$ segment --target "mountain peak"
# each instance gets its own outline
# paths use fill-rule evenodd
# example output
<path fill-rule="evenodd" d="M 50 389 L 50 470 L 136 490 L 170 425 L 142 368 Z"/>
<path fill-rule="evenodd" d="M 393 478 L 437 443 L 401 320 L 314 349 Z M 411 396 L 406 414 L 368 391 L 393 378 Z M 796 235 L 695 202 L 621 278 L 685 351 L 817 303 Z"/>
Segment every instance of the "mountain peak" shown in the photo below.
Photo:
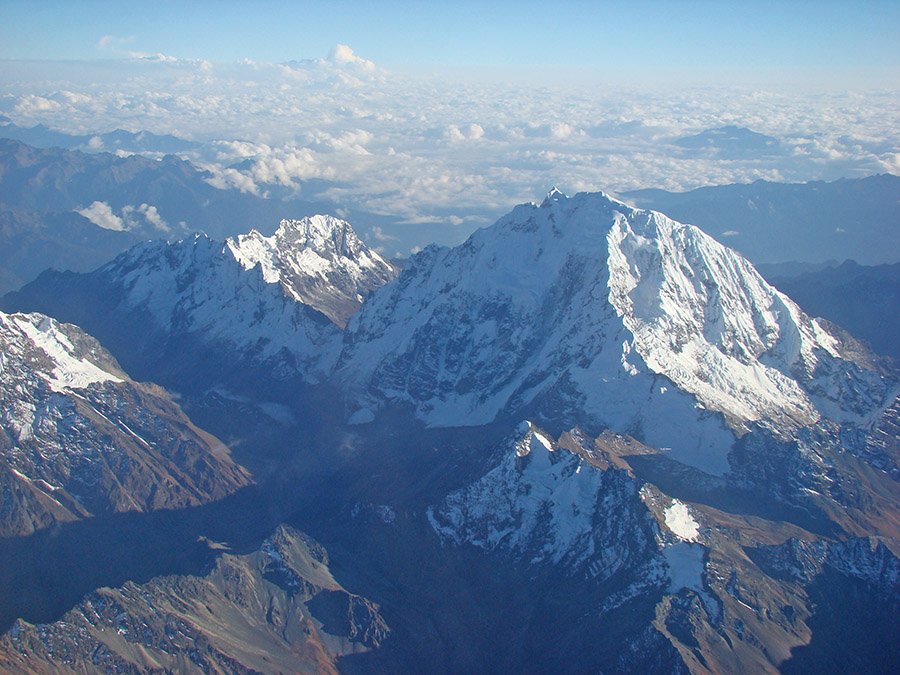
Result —
<path fill-rule="evenodd" d="M 553 202 L 557 202 L 562 201 L 568 199 L 568 196 L 560 190 L 554 185 L 547 194 L 541 205 L 543 207 L 550 206 Z"/>
<path fill-rule="evenodd" d="M 392 265 L 383 259 L 360 240 L 348 222 L 328 215 L 314 215 L 298 219 L 283 219 L 272 237 L 266 237 L 255 230 L 227 241 L 227 247 L 244 268 L 249 270 L 258 265 L 267 283 L 281 283 L 286 295 L 323 313 L 334 323 L 342 328 L 357 309 L 366 295 L 393 278 L 395 271 Z"/>
<path fill-rule="evenodd" d="M 284 237 L 297 236 L 303 237 L 308 242 L 313 244 L 330 240 L 341 240 L 349 234 L 355 239 L 355 234 L 349 223 L 333 216 L 317 214 L 299 219 L 282 219 L 276 232 L 276 236 L 280 235 Z"/>
<path fill-rule="evenodd" d="M 719 476 L 728 471 L 727 448 L 753 424 L 790 433 L 824 419 L 863 425 L 892 396 L 876 372 L 842 357 L 837 339 L 764 281 L 746 260 L 692 226 L 681 224 L 655 212 L 635 209 L 603 193 L 580 193 L 570 198 L 548 197 L 543 206 L 523 205 L 431 264 L 407 268 L 400 281 L 374 297 L 361 311 L 354 333 L 365 337 L 344 350 L 339 368 L 366 398 L 384 391 L 385 398 L 411 403 L 427 424 L 453 426 L 463 413 L 467 421 L 489 422 L 499 414 L 536 413 L 529 406 L 550 406 L 554 411 L 575 410 L 571 423 L 584 419 L 619 432 L 643 428 L 642 443 L 670 449 L 673 458 Z"/>
<path fill-rule="evenodd" d="M 311 249 L 321 256 L 328 258 L 342 257 L 357 260 L 368 257 L 372 253 L 358 237 L 349 222 L 329 215 L 313 215 L 297 219 L 282 219 L 273 237 L 268 238 L 278 248 L 284 252 L 291 250 L 295 251 L 304 248 Z M 262 236 L 254 230 L 250 233 Z"/>

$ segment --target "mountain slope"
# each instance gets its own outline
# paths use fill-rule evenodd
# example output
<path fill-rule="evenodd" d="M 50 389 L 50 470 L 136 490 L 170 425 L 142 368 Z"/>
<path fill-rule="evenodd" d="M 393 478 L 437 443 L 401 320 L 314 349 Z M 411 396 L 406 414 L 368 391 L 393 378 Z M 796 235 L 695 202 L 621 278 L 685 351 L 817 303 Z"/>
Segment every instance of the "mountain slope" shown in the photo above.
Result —
<path fill-rule="evenodd" d="M 23 535 L 57 522 L 77 519 L 104 512 L 179 508 L 218 499 L 249 483 L 248 475 L 231 461 L 228 451 L 218 440 L 194 426 L 162 389 L 132 382 L 100 344 L 77 328 L 37 314 L 0 314 L 0 512 L 0 536 Z"/>
<path fill-rule="evenodd" d="M 359 240 L 349 223 L 330 216 L 317 215 L 298 220 L 282 220 L 274 235 L 267 238 L 255 229 L 228 240 L 226 244 L 237 260 L 248 270 L 259 264 L 265 280 L 270 283 L 280 282 L 288 296 L 323 313 L 342 329 L 359 308 L 365 296 L 389 281 L 396 274 L 393 266 Z"/>
<path fill-rule="evenodd" d="M 847 260 L 841 263 L 792 275 L 780 273 L 777 268 L 764 272 L 768 281 L 792 298 L 810 315 L 825 318 L 851 333 L 854 337 L 864 340 L 875 352 L 892 357 L 900 363 L 900 342 L 896 338 L 900 331 L 900 262 L 892 265 L 866 266 Z"/>
<path fill-rule="evenodd" d="M 228 246 L 213 241 L 201 234 L 176 243 L 149 243 L 135 247 L 91 274 L 47 272 L 18 292 L 4 297 L 5 307 L 41 311 L 81 325 L 99 337 L 133 373 L 177 388 L 208 387 L 217 383 L 251 387 L 262 369 L 276 380 L 318 381 L 329 368 L 341 332 L 324 314 L 287 296 L 281 284 L 267 281 L 261 267 L 245 269 Z"/>
<path fill-rule="evenodd" d="M 577 613 L 578 627 L 531 627 L 549 643 L 539 649 L 547 670 L 578 663 L 577 670 L 676 672 L 776 672 L 785 664 L 819 670 L 834 659 L 863 670 L 888 664 L 897 657 L 883 650 L 891 640 L 890 614 L 900 605 L 900 561 L 881 540 L 862 538 L 828 541 L 785 523 L 713 507 L 703 501 L 681 501 L 636 475 L 639 459 L 648 450 L 628 438 L 607 434 L 592 440 L 576 428 L 555 440 L 532 423 L 524 423 L 495 451 L 484 475 L 451 492 L 426 510 L 428 522 L 441 539 L 443 550 L 478 551 L 511 574 L 523 564 L 529 567 L 528 579 L 534 589 L 571 578 L 579 590 L 565 599 L 573 607 L 596 593 L 595 601 Z M 581 648 L 569 653 L 556 652 L 559 642 L 578 639 L 593 636 L 597 650 Z M 612 624 L 629 626 L 625 634 L 611 645 L 602 641 Z M 842 611 L 868 602 L 872 617 L 861 618 Z M 831 645 L 820 642 L 819 631 L 830 635 Z M 854 627 L 862 620 L 867 626 L 865 634 Z"/>
<path fill-rule="evenodd" d="M 348 390 L 356 421 L 366 421 L 384 403 L 412 406 L 427 423 L 440 426 L 487 423 L 498 415 L 535 414 L 559 431 L 575 423 L 630 433 L 651 446 L 671 448 L 673 457 L 716 474 L 728 469 L 727 453 L 736 438 L 757 425 L 783 437 L 825 419 L 868 428 L 893 399 L 896 384 L 842 347 L 841 342 L 764 281 L 747 261 L 698 230 L 657 213 L 634 209 L 601 193 L 567 197 L 554 190 L 541 205 L 523 205 L 454 249 L 428 249 L 413 259 L 398 279 L 371 298 L 349 325 L 336 376 Z"/>
<path fill-rule="evenodd" d="M 0 668 L 7 671 L 56 672 L 62 667 L 77 672 L 101 670 L 120 672 L 164 671 L 243 672 L 336 672 L 340 656 L 376 649 L 390 632 L 377 608 L 366 599 L 348 592 L 335 581 L 328 567 L 328 555 L 320 545 L 291 527 L 280 526 L 255 553 L 223 555 L 205 576 L 162 576 L 140 585 L 130 582 L 118 589 L 103 588 L 87 596 L 58 622 L 36 626 L 20 621 L 0 640 Z"/>

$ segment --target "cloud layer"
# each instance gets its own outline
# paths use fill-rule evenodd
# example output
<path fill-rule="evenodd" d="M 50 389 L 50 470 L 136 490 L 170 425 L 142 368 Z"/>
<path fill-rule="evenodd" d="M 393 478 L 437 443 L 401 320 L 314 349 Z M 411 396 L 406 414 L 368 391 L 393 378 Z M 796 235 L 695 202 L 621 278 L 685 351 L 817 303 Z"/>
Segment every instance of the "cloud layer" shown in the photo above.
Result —
<path fill-rule="evenodd" d="M 714 89 L 637 91 L 603 86 L 601 76 L 593 83 L 544 86 L 392 75 L 340 44 L 325 58 L 276 64 L 248 61 L 225 65 L 160 55 L 142 55 L 121 61 L 54 64 L 8 62 L 0 75 L 0 111 L 19 125 L 46 124 L 70 133 L 99 133 L 120 127 L 182 136 L 205 144 L 185 157 L 211 170 L 210 183 L 263 195 L 289 191 L 309 199 L 331 199 L 337 206 L 395 215 L 410 223 L 443 223 L 470 228 L 505 211 L 515 203 L 536 198 L 552 184 L 570 192 L 601 189 L 612 192 L 651 186 L 680 191 L 704 185 L 757 180 L 802 181 L 900 171 L 900 94 L 895 90 L 814 94 Z M 714 148 L 686 149 L 673 144 L 677 138 L 726 125 L 744 127 L 780 140 L 779 151 L 766 157 L 730 155 Z M 84 213 L 107 227 L 125 227 L 128 214 L 109 214 L 95 202 Z M 147 210 L 140 215 L 152 224 L 155 216 Z"/>

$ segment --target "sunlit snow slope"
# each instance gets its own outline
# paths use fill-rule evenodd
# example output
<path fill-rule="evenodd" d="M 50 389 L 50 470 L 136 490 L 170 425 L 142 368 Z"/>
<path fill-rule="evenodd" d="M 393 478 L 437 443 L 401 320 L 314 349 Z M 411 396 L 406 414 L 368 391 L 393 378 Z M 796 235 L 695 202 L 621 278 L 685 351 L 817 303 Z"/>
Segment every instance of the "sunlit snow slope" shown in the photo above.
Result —
<path fill-rule="evenodd" d="M 365 419 L 387 401 L 409 404 L 432 426 L 487 423 L 499 414 L 537 409 L 563 425 L 577 422 L 633 434 L 653 446 L 671 448 L 674 457 L 718 474 L 727 470 L 726 455 L 735 438 L 756 423 L 786 436 L 823 418 L 865 426 L 891 399 L 892 385 L 866 366 L 845 358 L 840 341 L 763 280 L 748 261 L 691 225 L 680 224 L 659 213 L 632 208 L 602 193 L 582 193 L 569 198 L 554 189 L 541 205 L 523 205 L 454 249 L 429 248 L 414 258 L 398 279 L 373 296 L 350 323 L 338 375 L 350 387 L 358 421 Z"/>
<path fill-rule="evenodd" d="M 342 328 L 359 307 L 365 296 L 391 279 L 396 272 L 392 266 L 359 240 L 348 222 L 326 215 L 316 215 L 297 220 L 282 220 L 274 236 L 266 237 L 254 230 L 227 241 L 228 248 L 246 270 L 259 265 L 265 279 L 269 283 L 280 282 L 289 296 L 320 311 Z"/>

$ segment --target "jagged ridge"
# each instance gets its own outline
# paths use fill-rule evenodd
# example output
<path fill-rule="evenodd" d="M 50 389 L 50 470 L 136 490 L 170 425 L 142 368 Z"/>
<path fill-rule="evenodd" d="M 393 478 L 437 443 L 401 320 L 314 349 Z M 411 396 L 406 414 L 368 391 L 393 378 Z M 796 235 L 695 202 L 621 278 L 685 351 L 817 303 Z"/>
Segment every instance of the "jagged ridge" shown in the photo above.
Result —
<path fill-rule="evenodd" d="M 387 283 L 395 274 L 394 267 L 365 245 L 356 235 L 348 222 L 326 215 L 316 215 L 297 220 L 282 220 L 274 236 L 266 237 L 256 230 L 227 240 L 227 247 L 246 270 L 259 265 L 265 280 L 270 283 L 280 283 L 289 296 L 320 311 L 342 328 L 358 309 L 365 297 L 375 289 Z"/>

